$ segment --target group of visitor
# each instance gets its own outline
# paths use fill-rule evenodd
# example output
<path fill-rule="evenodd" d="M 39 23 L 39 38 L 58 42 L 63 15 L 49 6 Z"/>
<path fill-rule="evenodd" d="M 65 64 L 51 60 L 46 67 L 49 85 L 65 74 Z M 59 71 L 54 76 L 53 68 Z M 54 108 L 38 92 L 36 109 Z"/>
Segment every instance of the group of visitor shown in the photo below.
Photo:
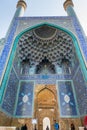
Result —
<path fill-rule="evenodd" d="M 55 130 L 59 130 L 59 125 L 56 121 L 55 119 L 54 128 Z M 71 123 L 71 130 L 75 130 L 75 127 L 73 123 Z"/>
<path fill-rule="evenodd" d="M 22 125 L 21 128 L 17 127 L 16 130 L 27 130 L 27 128 L 26 124 L 24 125 Z"/>
<path fill-rule="evenodd" d="M 59 130 L 59 125 L 56 121 L 55 119 L 54 121 L 54 130 Z M 70 128 L 71 130 L 75 130 L 75 126 L 72 122 Z M 22 126 L 21 129 L 22 130 L 27 130 L 27 128 L 26 124 Z M 46 130 L 49 130 L 49 127 L 47 125 Z M 86 127 L 85 125 L 84 130 L 87 130 L 87 126 Z M 20 129 L 15 129 L 18 130 Z M 36 130 L 36 129 L 35 128 L 35 130 Z"/>
<path fill-rule="evenodd" d="M 54 128 L 55 130 L 59 130 L 59 125 L 56 121 L 55 119 Z M 75 130 L 75 126 L 72 122 L 70 128 L 71 130 Z M 84 130 L 87 130 L 87 124 L 84 128 Z"/>

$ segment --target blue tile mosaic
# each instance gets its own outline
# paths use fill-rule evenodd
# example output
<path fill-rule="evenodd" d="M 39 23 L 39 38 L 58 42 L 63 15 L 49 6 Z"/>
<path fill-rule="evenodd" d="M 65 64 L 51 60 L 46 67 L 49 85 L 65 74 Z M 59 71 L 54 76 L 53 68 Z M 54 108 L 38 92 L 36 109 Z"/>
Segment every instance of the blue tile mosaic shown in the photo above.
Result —
<path fill-rule="evenodd" d="M 0 58 L 0 80 L 2 75 L 2 74 L 4 70 L 5 64 L 9 53 L 12 45 L 12 41 L 16 30 L 17 24 L 17 22 L 19 21 L 15 20 L 11 29 L 8 37 L 3 50 L 2 53 L 2 54 Z"/>
<path fill-rule="evenodd" d="M 45 85 L 50 84 L 56 84 L 56 80 L 51 80 L 53 79 L 49 80 L 37 80 L 36 79 L 35 84 L 47 84 Z"/>
<path fill-rule="evenodd" d="M 60 109 L 60 113 L 61 117 L 64 116 L 77 116 L 77 110 L 74 96 L 73 92 L 72 85 L 71 81 L 58 81 L 58 85 L 59 95 Z"/>
<path fill-rule="evenodd" d="M 80 45 L 84 56 L 86 63 L 87 61 L 87 43 L 82 31 L 81 27 L 79 23 L 76 18 L 73 18 L 73 24 L 75 28 L 76 33 L 79 39 Z"/>
<path fill-rule="evenodd" d="M 80 115 L 82 115 L 87 114 L 87 85 L 85 81 L 82 73 L 80 68 L 79 68 L 73 79 L 74 85 L 75 86 L 76 96 L 78 104 Z"/>
<path fill-rule="evenodd" d="M 72 7 L 73 6 L 68 6 L 66 9 L 67 12 L 69 16 L 73 16 L 76 17 L 76 15 Z"/>
<path fill-rule="evenodd" d="M 56 80 L 54 81 L 58 80 L 62 80 L 60 79 L 64 80 L 64 79 L 68 80 L 72 78 L 72 76 L 70 75 L 58 75 L 54 74 L 56 75 L 36 75 L 22 76 L 19 78 L 22 80 L 49 80 L 47 81 L 52 80 Z M 45 77 L 45 78 L 44 79 L 44 77 Z"/>
<path fill-rule="evenodd" d="M 60 106 L 61 112 L 61 116 L 66 117 L 77 116 L 77 108 L 76 104 L 72 87 L 75 87 L 75 89 L 77 96 L 76 96 L 79 109 L 81 115 L 87 113 L 87 107 L 86 109 L 87 99 L 87 90 L 86 86 L 85 81 L 82 74 L 81 69 L 77 69 L 79 68 L 79 62 L 77 58 L 76 57 L 74 65 L 71 69 L 71 74 L 64 74 L 66 75 L 62 74 L 64 73 L 51 75 L 49 74 L 38 74 L 32 75 L 26 74 L 28 75 L 22 74 L 21 73 L 21 66 L 19 62 L 19 60 L 17 56 L 17 52 L 16 51 L 16 55 L 14 58 L 13 65 L 8 82 L 6 88 L 2 103 L 2 109 L 13 116 L 15 111 L 15 116 L 18 117 L 32 117 L 33 113 L 34 88 L 34 82 L 35 80 L 35 84 L 56 84 L 56 81 L 58 81 L 58 85 L 59 95 Z M 15 21 L 13 26 L 10 31 L 1 56 L 0 59 L 0 78 L 1 78 L 5 65 L 6 62 L 11 48 L 15 32 L 18 24 L 18 20 L 28 20 L 35 19 L 35 17 L 31 18 L 27 17 L 25 18 L 17 18 Z M 74 26 L 76 30 L 77 35 L 79 39 L 82 49 L 84 53 L 84 56 L 87 62 L 87 49 L 86 51 L 87 46 L 84 38 L 79 25 L 77 21 L 74 18 L 73 20 Z M 65 20 L 65 17 L 47 17 L 43 18 L 40 17 L 38 18 L 44 20 L 48 19 L 52 20 L 54 18 L 56 21 L 56 18 L 60 18 L 60 22 L 61 21 Z M 73 77 L 74 86 L 72 86 L 72 82 L 70 81 L 59 81 L 60 80 L 72 80 Z M 70 20 L 72 18 L 68 18 L 67 16 L 66 20 Z M 15 108 L 15 104 L 16 102 L 16 106 Z M 20 86 L 19 84 L 20 81 Z"/>
<path fill-rule="evenodd" d="M 20 89 L 18 97 L 17 107 L 15 115 L 17 116 L 26 117 L 24 116 L 28 117 L 32 117 L 33 115 L 33 109 L 34 95 L 33 96 L 34 92 L 34 82 L 32 81 L 29 82 L 28 80 L 28 82 L 24 81 L 23 80 L 20 84 Z"/>
<path fill-rule="evenodd" d="M 72 77 L 75 75 L 76 71 L 78 68 L 80 63 L 79 62 L 78 58 L 76 54 L 74 54 L 72 65 L 71 70 Z"/>
<path fill-rule="evenodd" d="M 3 110 L 12 115 L 13 115 L 14 109 L 16 98 L 16 97 L 18 86 L 19 81 L 18 78 L 17 78 L 15 73 L 13 69 L 12 68 L 11 72 L 7 86 L 4 96 L 2 103 L 2 106 L 1 106 Z"/>
<path fill-rule="evenodd" d="M 54 79 L 54 81 L 62 79 L 68 79 L 68 80 L 72 78 L 72 75 L 70 74 L 65 74 L 65 76 L 62 72 L 62 74 L 51 74 L 53 75 L 47 74 L 39 74 L 29 75 L 29 73 L 25 74 L 21 74 L 21 63 L 20 63 L 18 58 L 17 51 L 13 62 L 13 66 L 16 73 L 20 80 L 37 80 L 35 81 L 40 80 L 45 80 L 43 81 L 48 80 L 49 84 L 51 80 L 53 81 Z M 27 73 L 29 70 L 28 66 L 27 68 L 27 70 L 28 68 Z"/>
<path fill-rule="evenodd" d="M 69 16 L 65 17 L 67 16 L 47 16 L 43 17 L 41 16 L 38 16 L 34 17 L 19 17 L 15 19 L 20 20 L 33 20 L 37 19 L 42 20 L 50 19 L 54 19 L 57 20 L 55 19 L 66 20 L 70 20 L 70 17 Z"/>
<path fill-rule="evenodd" d="M 21 64 L 17 54 L 16 54 L 14 58 L 13 65 L 15 71 L 18 77 L 20 76 L 21 70 Z"/>

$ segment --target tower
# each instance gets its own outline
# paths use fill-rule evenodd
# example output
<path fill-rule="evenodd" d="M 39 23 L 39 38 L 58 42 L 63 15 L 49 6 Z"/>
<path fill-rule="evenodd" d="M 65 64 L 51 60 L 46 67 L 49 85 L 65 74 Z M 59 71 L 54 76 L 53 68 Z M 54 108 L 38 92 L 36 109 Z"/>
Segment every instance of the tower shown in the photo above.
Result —
<path fill-rule="evenodd" d="M 25 9 L 26 10 L 27 5 L 25 1 L 23 0 L 19 0 L 16 7 L 17 7 L 17 8 L 11 22 L 9 28 L 8 29 L 5 37 L 7 38 L 9 33 L 11 30 L 10 30 L 13 25 L 14 21 L 15 18 L 18 17 L 22 17 L 24 14 Z"/>
<path fill-rule="evenodd" d="M 0 91 L 0 115 L 3 117 L 0 119 L 1 125 L 16 126 L 20 127 L 22 124 L 26 124 L 29 129 L 35 127 L 39 130 L 45 130 L 47 126 L 51 129 L 54 129 L 53 125 L 55 120 L 59 122 L 61 129 L 67 130 L 72 122 L 75 124 L 76 128 L 83 125 L 83 119 L 87 112 L 87 105 L 86 107 L 87 101 L 87 72 L 86 68 L 87 56 L 87 47 L 86 42 L 85 35 L 78 19 L 73 8 L 73 4 L 72 0 L 65 0 L 64 7 L 68 15 L 69 16 L 55 17 L 22 17 L 27 3 L 23 0 L 19 0 L 17 4 L 17 9 L 13 18 L 10 26 L 7 32 L 3 49 L 1 53 L 0 60 L 0 86 L 1 84 Z M 7 119 L 8 121 L 6 125 Z"/>

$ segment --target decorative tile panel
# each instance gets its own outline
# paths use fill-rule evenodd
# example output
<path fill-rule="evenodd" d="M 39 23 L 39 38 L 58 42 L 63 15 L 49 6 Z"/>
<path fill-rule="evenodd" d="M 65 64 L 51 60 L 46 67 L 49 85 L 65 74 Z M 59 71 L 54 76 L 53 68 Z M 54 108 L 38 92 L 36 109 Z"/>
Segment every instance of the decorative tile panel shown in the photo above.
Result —
<path fill-rule="evenodd" d="M 20 79 L 23 80 L 56 80 L 54 81 L 59 80 L 63 79 L 61 80 L 67 79 L 65 80 L 69 80 L 73 77 L 70 75 L 56 75 L 58 74 L 52 75 L 53 74 L 49 75 L 39 75 L 35 74 L 35 75 L 21 76 Z"/>
<path fill-rule="evenodd" d="M 4 48 L 2 52 L 2 55 L 0 57 L 0 79 L 5 68 L 6 63 L 9 53 L 11 49 L 12 44 L 13 42 L 12 43 L 16 29 L 17 25 L 17 20 L 15 20 L 11 29 L 8 37 L 5 44 Z"/>
<path fill-rule="evenodd" d="M 6 90 L 5 91 L 4 97 L 2 103 L 2 109 L 8 113 L 12 115 L 13 115 L 14 109 L 16 98 L 17 91 L 18 89 L 18 85 L 19 81 L 13 69 L 12 68 L 11 72 L 7 86 Z"/>
<path fill-rule="evenodd" d="M 64 117 L 71 116 L 77 116 L 77 110 L 76 106 L 77 108 L 75 101 L 74 95 L 72 87 L 73 87 L 71 81 L 58 81 L 58 85 L 59 95 L 60 109 L 60 114 L 61 118 L 63 115 Z"/>
<path fill-rule="evenodd" d="M 87 114 L 87 85 L 84 79 L 81 69 L 79 68 L 76 74 L 75 75 L 73 80 L 75 88 L 76 94 L 76 96 L 78 104 L 80 115 L 84 115 Z"/>
<path fill-rule="evenodd" d="M 25 29 L 29 28 L 30 26 L 30 28 L 37 25 L 45 23 L 49 23 L 55 25 L 55 26 L 59 26 L 70 30 L 71 32 L 75 33 L 74 27 L 73 26 L 72 17 L 68 16 L 53 16 L 55 17 L 51 16 L 52 17 L 20 17 L 16 19 L 19 21 L 18 28 L 16 32 L 16 36 L 17 35 L 22 31 Z"/>
<path fill-rule="evenodd" d="M 28 82 L 30 81 L 27 82 L 25 81 L 21 81 L 20 86 L 19 94 L 18 95 L 18 99 L 16 111 L 15 115 L 17 116 L 26 117 L 32 117 L 33 115 L 33 111 L 34 97 L 34 82 L 32 81 Z"/>
<path fill-rule="evenodd" d="M 78 22 L 76 18 L 73 18 L 73 23 L 75 28 L 76 34 L 79 40 L 80 46 L 83 53 L 84 58 L 87 63 L 87 43 L 85 37 L 86 37 L 81 27 L 79 22 Z"/>

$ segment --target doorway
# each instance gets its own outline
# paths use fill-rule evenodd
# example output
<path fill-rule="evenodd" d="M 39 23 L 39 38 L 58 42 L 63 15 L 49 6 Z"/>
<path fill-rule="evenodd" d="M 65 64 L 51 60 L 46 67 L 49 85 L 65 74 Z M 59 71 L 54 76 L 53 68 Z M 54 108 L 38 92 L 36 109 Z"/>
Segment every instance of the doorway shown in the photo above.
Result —
<path fill-rule="evenodd" d="M 51 130 L 50 121 L 51 120 L 47 117 L 44 117 L 43 122 L 43 130 L 46 130 L 47 127 L 49 128 L 47 130 Z"/>
<path fill-rule="evenodd" d="M 47 126 L 50 127 L 47 129 L 52 130 L 54 125 L 52 124 L 54 124 L 54 120 L 56 119 L 58 115 L 57 116 L 58 112 L 57 102 L 56 91 L 56 86 L 54 85 L 38 85 L 36 88 L 37 92 L 36 96 L 36 100 L 35 103 L 36 101 L 35 118 L 39 119 L 38 120 L 37 127 L 39 130 L 46 130 Z"/>

